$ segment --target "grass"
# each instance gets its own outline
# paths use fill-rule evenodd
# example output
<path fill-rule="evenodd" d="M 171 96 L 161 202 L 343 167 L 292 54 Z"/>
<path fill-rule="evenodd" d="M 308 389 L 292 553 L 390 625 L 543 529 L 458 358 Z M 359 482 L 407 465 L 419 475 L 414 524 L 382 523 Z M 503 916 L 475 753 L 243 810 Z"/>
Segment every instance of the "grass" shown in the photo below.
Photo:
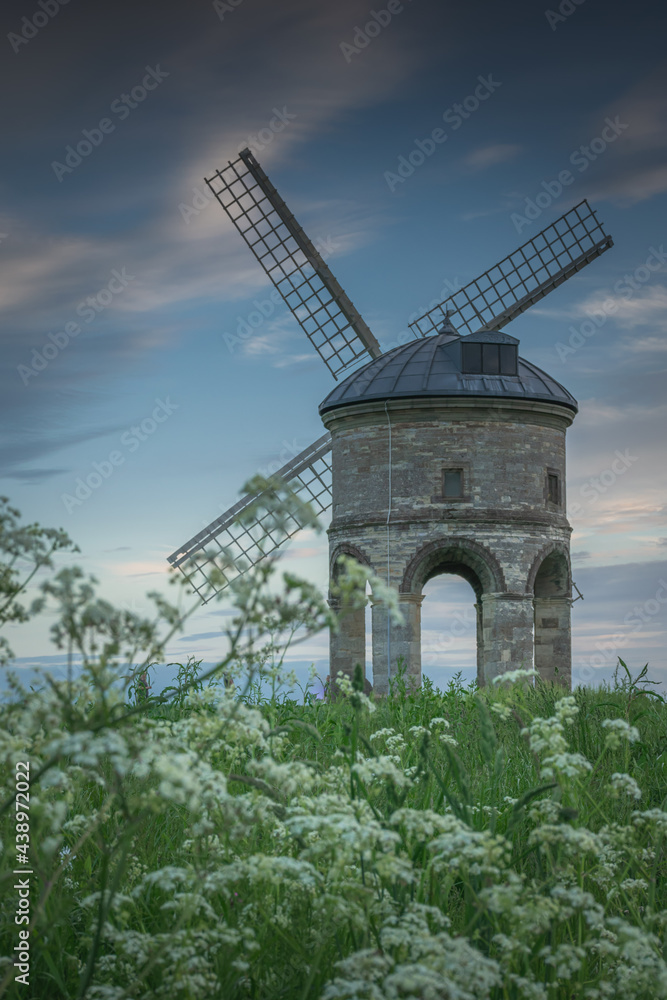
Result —
<path fill-rule="evenodd" d="M 160 705 L 134 687 L 144 710 L 103 735 L 71 739 L 45 787 L 33 789 L 34 870 L 30 987 L 5 975 L 0 996 L 119 998 L 123 997 L 300 998 L 407 997 L 442 998 L 667 997 L 667 968 L 663 960 L 667 907 L 665 876 L 667 709 L 643 678 L 634 683 L 627 672 L 610 687 L 577 690 L 570 699 L 556 686 L 521 682 L 479 691 L 454 678 L 443 692 L 426 681 L 420 691 L 408 691 L 399 677 L 388 698 L 370 704 L 355 685 L 336 702 L 260 696 L 258 687 L 233 695 L 216 684 Z M 2 954 L 11 955 L 18 933 L 11 912 L 12 856 L 4 852 Z M 628 775 L 641 791 L 641 801 L 626 792 L 615 791 L 613 775 Z M 5 742 L 28 708 L 3 709 Z M 2 843 L 12 843 L 12 814 L 3 817 Z M 31 752 L 34 769 L 45 745 L 36 734 Z M 190 663 L 180 680 L 196 679 L 196 664 Z M 55 822 L 52 805 L 59 799 L 66 807 Z"/>

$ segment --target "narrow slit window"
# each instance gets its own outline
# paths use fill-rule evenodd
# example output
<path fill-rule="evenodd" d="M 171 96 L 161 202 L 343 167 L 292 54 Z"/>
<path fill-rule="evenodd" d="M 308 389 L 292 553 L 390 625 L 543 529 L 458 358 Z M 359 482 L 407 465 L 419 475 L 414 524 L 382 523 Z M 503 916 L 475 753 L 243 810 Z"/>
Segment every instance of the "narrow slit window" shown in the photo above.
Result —
<path fill-rule="evenodd" d="M 517 346 L 509 344 L 502 344 L 499 346 L 500 356 L 500 373 L 504 375 L 517 375 Z"/>
<path fill-rule="evenodd" d="M 548 501 L 555 504 L 560 504 L 560 490 L 559 477 L 557 474 L 549 473 L 547 477 Z"/>
<path fill-rule="evenodd" d="M 463 495 L 463 469 L 449 469 L 444 471 L 444 477 L 443 494 L 445 498 L 461 498 Z"/>
<path fill-rule="evenodd" d="M 462 371 L 465 373 L 478 373 L 482 371 L 482 345 L 478 343 L 467 343 L 462 345 Z"/>
<path fill-rule="evenodd" d="M 499 345 L 494 343 L 482 343 L 482 369 L 483 373 L 494 374 L 499 374 L 500 370 L 499 355 Z"/>

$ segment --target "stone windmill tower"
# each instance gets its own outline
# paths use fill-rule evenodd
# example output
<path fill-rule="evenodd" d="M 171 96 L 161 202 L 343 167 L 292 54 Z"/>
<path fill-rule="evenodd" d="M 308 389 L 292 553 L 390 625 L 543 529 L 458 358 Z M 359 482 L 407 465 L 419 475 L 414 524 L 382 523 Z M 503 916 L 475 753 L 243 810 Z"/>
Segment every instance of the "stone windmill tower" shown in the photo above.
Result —
<path fill-rule="evenodd" d="M 565 506 L 565 434 L 577 411 L 577 402 L 562 385 L 518 354 L 518 341 L 501 328 L 614 245 L 585 200 L 489 270 L 410 325 L 410 341 L 385 353 L 249 150 L 206 181 L 335 378 L 353 369 L 319 405 L 326 434 L 277 472 L 322 513 L 334 504 L 329 532 L 331 578 L 342 554 L 353 556 L 399 590 L 403 625 L 391 623 L 382 604 L 372 606 L 373 687 L 384 694 L 401 660 L 414 684 L 421 683 L 421 606 L 424 583 L 439 573 L 454 573 L 469 581 L 476 595 L 478 681 L 483 684 L 506 670 L 535 666 L 541 677 L 570 685 L 571 670 L 569 526 Z M 208 576 L 217 552 L 233 552 L 252 564 L 272 552 L 272 542 L 261 522 L 241 526 L 236 518 L 257 497 L 248 494 L 169 557 L 205 602 L 215 595 Z M 343 617 L 339 633 L 331 636 L 330 673 L 350 672 L 366 658 L 364 609 Z"/>

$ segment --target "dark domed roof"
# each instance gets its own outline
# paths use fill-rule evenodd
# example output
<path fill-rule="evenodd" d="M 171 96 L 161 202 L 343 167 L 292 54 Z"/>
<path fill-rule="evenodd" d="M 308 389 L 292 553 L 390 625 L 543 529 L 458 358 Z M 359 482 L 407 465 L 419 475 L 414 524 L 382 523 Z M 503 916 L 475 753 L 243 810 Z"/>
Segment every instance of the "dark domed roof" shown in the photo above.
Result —
<path fill-rule="evenodd" d="M 488 331 L 463 337 L 445 332 L 399 346 L 355 371 L 333 389 L 320 405 L 318 412 L 322 414 L 339 407 L 372 401 L 399 398 L 452 397 L 498 397 L 544 401 L 565 406 L 576 412 L 578 408 L 576 400 L 564 387 L 535 365 L 519 357 L 516 375 L 494 374 L 469 374 L 462 371 L 461 345 L 467 342 L 481 342 L 519 344 L 516 339 L 497 331 Z"/>

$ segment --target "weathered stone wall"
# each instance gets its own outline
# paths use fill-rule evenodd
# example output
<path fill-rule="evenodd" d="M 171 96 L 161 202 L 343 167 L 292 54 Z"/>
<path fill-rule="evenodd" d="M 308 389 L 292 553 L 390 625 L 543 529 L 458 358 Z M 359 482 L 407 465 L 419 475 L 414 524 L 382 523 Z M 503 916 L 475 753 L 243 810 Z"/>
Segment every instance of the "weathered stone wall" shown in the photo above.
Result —
<path fill-rule="evenodd" d="M 479 674 L 487 681 L 504 670 L 533 665 L 534 641 L 541 647 L 536 663 L 544 675 L 555 676 L 569 683 L 569 568 L 563 590 L 555 595 L 565 601 L 558 609 L 558 636 L 539 623 L 535 641 L 533 633 L 533 586 L 539 566 L 550 553 L 557 553 L 568 568 L 570 527 L 565 512 L 565 432 L 574 417 L 570 409 L 550 403 L 505 399 L 419 399 L 350 405 L 325 414 L 323 419 L 333 436 L 333 514 L 329 533 L 332 564 L 343 546 L 358 548 L 374 571 L 403 594 L 407 624 L 389 630 L 390 667 L 400 653 L 416 683 L 421 676 L 419 596 L 426 581 L 445 567 L 469 580 L 481 606 L 480 637 L 483 641 Z M 374 674 L 384 688 L 387 668 L 387 628 L 378 607 L 378 625 L 373 626 Z M 463 468 L 463 498 L 447 500 L 443 495 L 443 469 Z M 557 473 L 561 486 L 561 504 L 548 500 L 547 472 Z M 332 662 L 343 663 L 338 646 L 332 643 Z"/>

